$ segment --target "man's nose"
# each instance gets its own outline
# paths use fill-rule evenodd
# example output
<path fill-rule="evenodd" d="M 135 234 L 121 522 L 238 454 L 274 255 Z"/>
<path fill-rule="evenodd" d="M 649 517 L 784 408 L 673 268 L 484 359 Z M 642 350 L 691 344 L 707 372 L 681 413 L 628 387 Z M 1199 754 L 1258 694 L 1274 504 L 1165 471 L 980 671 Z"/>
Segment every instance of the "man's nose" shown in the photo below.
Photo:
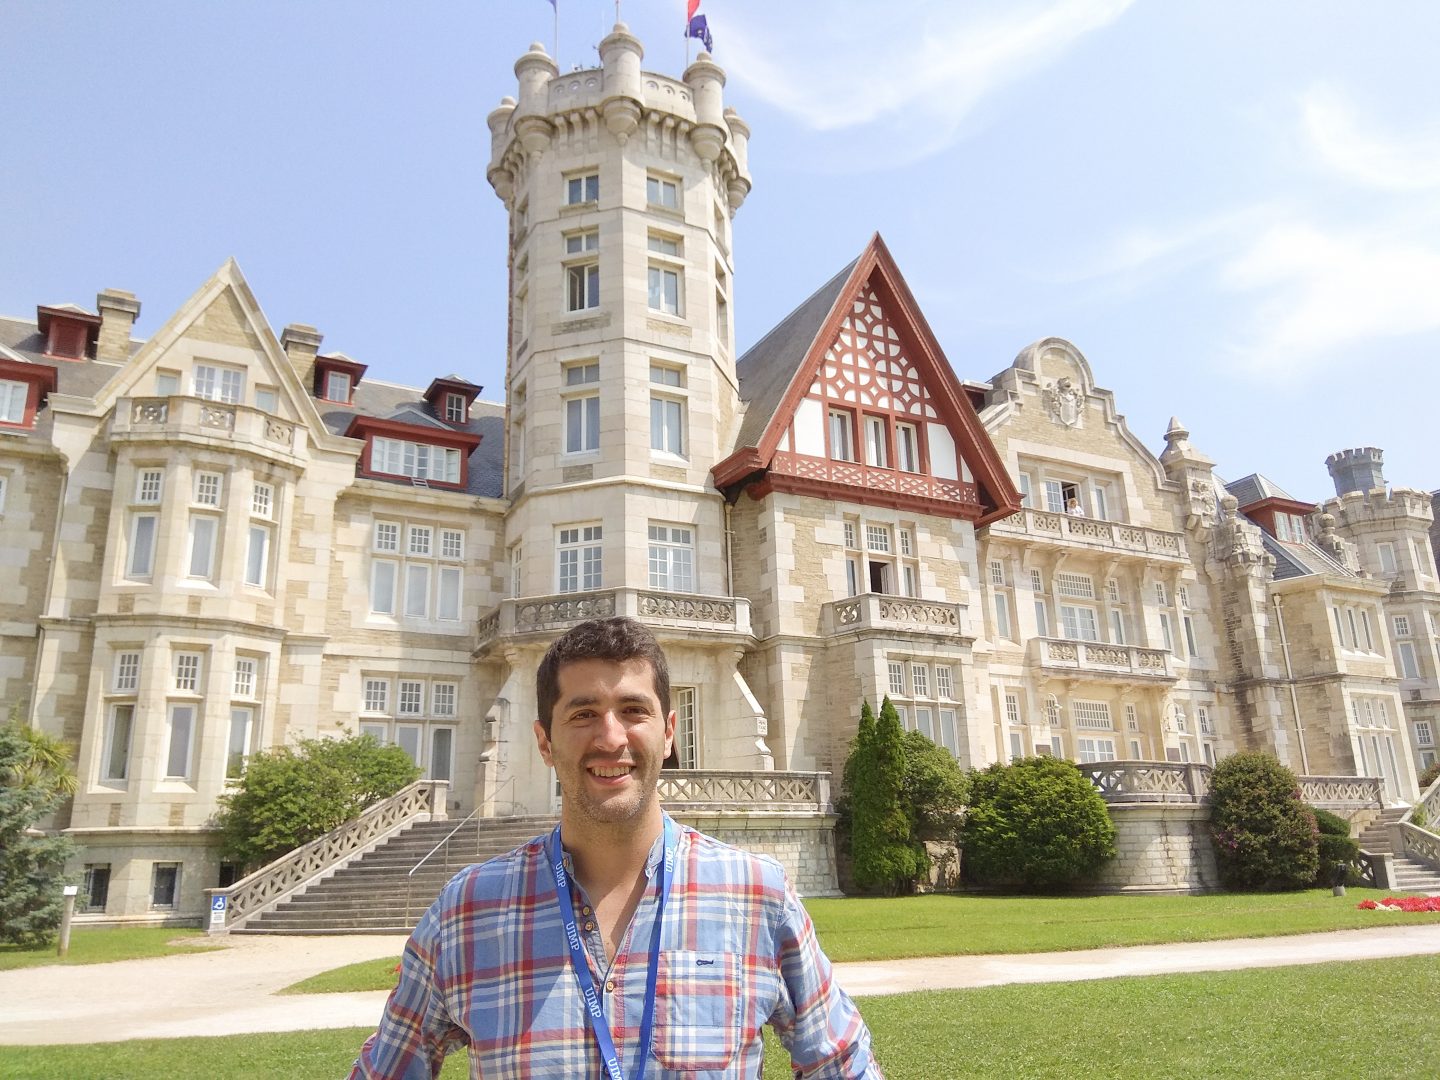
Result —
<path fill-rule="evenodd" d="M 627 744 L 625 728 L 617 714 L 612 710 L 604 710 L 593 741 L 596 748 L 608 752 L 623 750 Z"/>

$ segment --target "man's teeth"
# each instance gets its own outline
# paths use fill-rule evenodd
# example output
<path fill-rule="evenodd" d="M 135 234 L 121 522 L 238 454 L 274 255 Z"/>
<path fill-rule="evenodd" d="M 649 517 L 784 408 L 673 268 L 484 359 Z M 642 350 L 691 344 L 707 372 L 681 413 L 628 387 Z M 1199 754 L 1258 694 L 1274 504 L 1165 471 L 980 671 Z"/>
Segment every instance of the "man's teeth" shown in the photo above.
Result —
<path fill-rule="evenodd" d="M 632 766 L 613 766 L 609 767 L 591 767 L 590 771 L 596 776 L 610 778 L 623 776 L 632 771 Z"/>

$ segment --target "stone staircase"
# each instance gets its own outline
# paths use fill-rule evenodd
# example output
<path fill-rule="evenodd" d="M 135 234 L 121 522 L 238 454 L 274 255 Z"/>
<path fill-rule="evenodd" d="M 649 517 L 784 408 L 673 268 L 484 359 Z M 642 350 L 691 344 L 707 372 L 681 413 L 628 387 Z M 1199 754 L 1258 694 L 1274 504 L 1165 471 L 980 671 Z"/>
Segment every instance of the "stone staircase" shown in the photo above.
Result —
<path fill-rule="evenodd" d="M 1440 894 L 1440 873 L 1430 866 L 1394 852 L 1390 826 L 1399 821 L 1409 807 L 1386 808 L 1380 816 L 1363 830 L 1357 838 L 1362 849 L 1373 854 L 1384 854 L 1392 857 L 1395 873 L 1395 891 L 1404 891 Z"/>
<path fill-rule="evenodd" d="M 277 934 L 408 933 L 448 880 L 465 865 L 486 860 L 509 851 L 554 827 L 555 818 L 479 818 L 465 825 L 411 877 L 409 871 L 457 826 L 453 819 L 418 822 L 322 880 L 253 919 L 245 927 L 231 932 L 239 934 Z"/>

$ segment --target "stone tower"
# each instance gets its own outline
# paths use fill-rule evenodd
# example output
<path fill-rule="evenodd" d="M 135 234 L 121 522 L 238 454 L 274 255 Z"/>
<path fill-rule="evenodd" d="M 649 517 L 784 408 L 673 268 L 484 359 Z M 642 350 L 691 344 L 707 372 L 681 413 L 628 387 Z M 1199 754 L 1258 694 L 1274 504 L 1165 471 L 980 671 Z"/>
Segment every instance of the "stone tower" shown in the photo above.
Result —
<path fill-rule="evenodd" d="M 631 613 L 651 624 L 667 646 L 674 684 L 693 688 L 689 726 L 682 707 L 679 764 L 693 768 L 764 768 L 771 765 L 759 708 L 736 672 L 739 656 L 752 641 L 747 602 L 733 597 L 728 510 L 709 473 L 728 450 L 739 406 L 733 345 L 731 220 L 751 188 L 746 162 L 748 127 L 723 102 L 724 73 L 703 51 L 680 80 L 642 70 L 643 47 L 621 23 L 599 45 L 601 68 L 564 73 L 537 43 L 517 61 L 518 99 L 506 98 L 488 117 L 493 149 L 487 178 L 509 212 L 509 331 L 507 365 L 506 596 L 494 633 L 477 654 L 499 683 L 481 788 L 514 775 L 533 792 L 538 777 L 524 778 L 532 746 L 511 755 L 506 742 L 529 743 L 535 661 L 556 632 L 584 617 Z"/>

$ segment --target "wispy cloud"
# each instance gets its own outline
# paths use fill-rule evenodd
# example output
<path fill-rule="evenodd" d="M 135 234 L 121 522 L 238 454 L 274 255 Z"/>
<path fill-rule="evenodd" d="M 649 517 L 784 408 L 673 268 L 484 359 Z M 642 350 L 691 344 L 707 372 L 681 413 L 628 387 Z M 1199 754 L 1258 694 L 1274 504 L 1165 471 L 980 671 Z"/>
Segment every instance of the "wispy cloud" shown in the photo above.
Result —
<path fill-rule="evenodd" d="M 1440 330 L 1440 248 L 1404 230 L 1391 232 L 1326 230 L 1309 223 L 1291 223 L 1270 227 L 1221 269 L 1221 285 L 1253 295 L 1250 317 L 1232 344 L 1232 357 L 1257 374 L 1279 377 L 1327 366 L 1344 358 L 1361 360 L 1387 339 Z"/>
<path fill-rule="evenodd" d="M 873 2 L 838 1 L 829 5 L 822 21 L 810 5 L 800 5 L 776 27 L 778 5 L 767 7 L 764 34 L 735 19 L 726 37 L 725 64 L 727 71 L 750 91 L 814 131 L 829 132 L 883 122 L 925 126 L 930 150 L 948 143 L 981 100 L 1058 59 L 1082 38 L 1115 22 L 1135 0 L 1061 0 L 1043 6 L 1013 4 L 986 18 L 965 17 L 966 6 L 894 0 L 879 15 Z M 919 33 L 885 34 L 884 27 L 924 27 Z"/>
<path fill-rule="evenodd" d="M 1381 131 L 1372 119 L 1363 118 L 1348 96 L 1334 86 L 1318 85 L 1305 92 L 1300 102 L 1303 131 L 1311 148 L 1327 167 L 1353 182 L 1383 190 L 1410 191 L 1440 187 L 1440 123 L 1431 123 L 1416 131 L 1398 133 Z"/>

